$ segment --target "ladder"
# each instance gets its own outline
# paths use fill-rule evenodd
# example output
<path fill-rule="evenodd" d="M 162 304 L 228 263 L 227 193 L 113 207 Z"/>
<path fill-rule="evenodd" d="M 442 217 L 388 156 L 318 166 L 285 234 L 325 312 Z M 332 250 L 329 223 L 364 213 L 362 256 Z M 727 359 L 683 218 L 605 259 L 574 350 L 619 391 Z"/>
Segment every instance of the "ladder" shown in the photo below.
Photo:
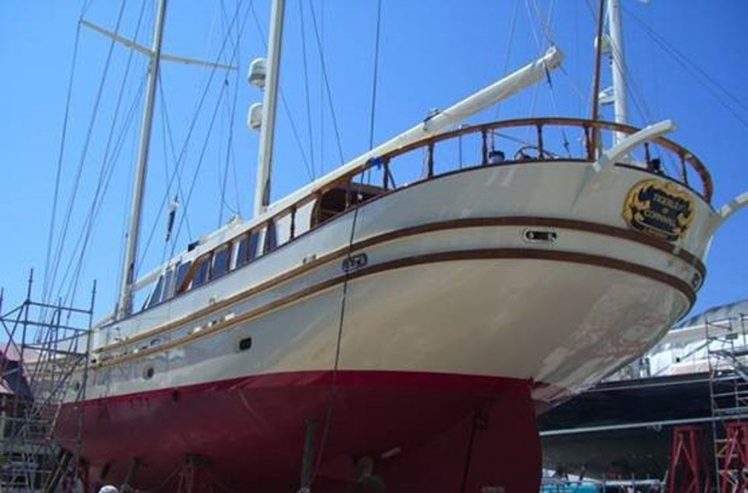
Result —
<path fill-rule="evenodd" d="M 711 409 L 713 420 L 712 431 L 717 493 L 743 493 L 748 491 L 748 314 L 739 314 L 720 321 L 704 321 L 708 346 L 709 378 Z"/>

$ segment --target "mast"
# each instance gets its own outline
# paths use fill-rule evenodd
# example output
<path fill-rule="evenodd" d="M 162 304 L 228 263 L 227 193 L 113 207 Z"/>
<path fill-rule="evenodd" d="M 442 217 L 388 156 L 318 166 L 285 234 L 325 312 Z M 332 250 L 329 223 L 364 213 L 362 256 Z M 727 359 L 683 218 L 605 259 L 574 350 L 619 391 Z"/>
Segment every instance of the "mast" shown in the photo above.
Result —
<path fill-rule="evenodd" d="M 269 34 L 267 72 L 266 86 L 263 101 L 263 107 L 256 182 L 256 186 L 254 198 L 254 215 L 256 216 L 265 212 L 270 200 L 270 183 L 277 102 L 277 98 L 280 68 L 280 60 L 285 4 L 285 0 L 273 0 L 271 11 L 271 24 Z"/>
<path fill-rule="evenodd" d="M 127 240 L 118 308 L 117 318 L 121 319 L 132 313 L 132 286 L 135 280 L 135 264 L 137 260 L 139 235 L 141 223 L 142 206 L 145 189 L 145 183 L 152 126 L 154 106 L 158 83 L 162 40 L 166 6 L 167 0 L 160 0 L 154 28 L 153 45 L 150 55 L 150 59 L 144 112 L 142 122 L 137 165 L 134 183 L 130 225 Z"/>
<path fill-rule="evenodd" d="M 612 76 L 614 103 L 614 113 L 615 123 L 627 124 L 627 89 L 625 77 L 626 73 L 625 56 L 621 23 L 620 4 L 620 0 L 608 0 L 608 11 L 609 33 L 611 46 Z M 615 133 L 615 143 L 619 142 L 626 136 L 621 133 Z"/>
<path fill-rule="evenodd" d="M 603 46 L 603 25 L 605 0 L 600 0 L 599 5 L 595 43 L 595 47 L 596 53 L 595 58 L 593 78 L 592 103 L 592 114 L 591 119 L 595 121 L 599 120 L 600 100 L 600 77 Z M 599 129 L 593 128 L 589 137 L 588 154 L 590 159 L 595 159 L 598 153 L 599 139 Z"/>

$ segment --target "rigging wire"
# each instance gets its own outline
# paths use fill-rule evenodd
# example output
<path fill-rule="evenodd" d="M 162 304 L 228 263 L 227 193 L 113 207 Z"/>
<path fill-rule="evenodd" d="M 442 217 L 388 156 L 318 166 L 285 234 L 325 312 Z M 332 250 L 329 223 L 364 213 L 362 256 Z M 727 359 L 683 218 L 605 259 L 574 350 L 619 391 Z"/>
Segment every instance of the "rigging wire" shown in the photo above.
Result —
<path fill-rule="evenodd" d="M 108 52 L 102 73 L 86 135 L 82 152 L 73 182 L 73 189 L 67 204 L 65 217 L 58 241 L 55 256 L 58 261 L 55 262 L 51 270 L 50 276 L 49 291 L 53 290 L 57 276 L 59 266 L 59 259 L 62 257 L 63 251 L 69 228 L 72 214 L 77 197 L 77 193 L 80 185 L 81 177 L 88 153 L 94 126 L 97 119 L 99 106 L 102 99 L 103 91 L 108 75 L 115 44 L 115 40 L 111 39 Z M 126 2 L 122 0 L 116 23 L 115 34 L 118 34 L 122 19 Z"/>
<path fill-rule="evenodd" d="M 232 148 L 234 137 L 233 129 L 235 122 L 236 106 L 237 106 L 239 82 L 237 73 L 230 104 L 229 97 L 224 98 L 225 105 L 224 110 L 228 115 L 229 134 L 227 140 L 223 171 L 219 173 L 221 181 L 220 202 L 217 227 L 220 228 L 224 223 L 223 216 L 225 208 L 231 215 L 235 215 L 239 214 L 238 196 L 236 208 L 227 202 L 226 195 L 230 167 L 232 164 L 235 171 L 235 163 Z M 235 172 L 233 177 L 236 178 Z"/>
<path fill-rule="evenodd" d="M 239 184 L 236 161 L 233 144 L 227 147 L 227 159 L 230 159 L 231 163 L 231 169 L 233 177 L 233 182 L 235 205 L 234 212 L 241 217 L 241 205 L 239 188 Z M 242 29 L 237 29 L 236 36 L 237 37 L 235 46 L 237 50 L 237 59 L 241 59 L 241 41 L 244 24 L 242 24 Z M 237 107 L 236 103 L 238 96 L 239 83 L 240 79 L 239 74 L 237 70 L 236 75 L 236 84 L 235 91 L 237 91 L 234 101 L 233 110 L 235 111 Z M 222 16 L 224 25 L 229 26 L 228 17 L 224 8 L 222 10 Z M 232 138 L 233 136 L 233 119 L 231 126 Z M 228 202 L 225 206 L 229 207 Z"/>
<path fill-rule="evenodd" d="M 60 284 L 60 289 L 65 283 L 71 267 L 75 261 L 76 253 L 80 248 L 77 267 L 75 267 L 73 280 L 68 289 L 67 300 L 71 300 L 70 293 L 73 298 L 77 288 L 82 265 L 91 235 L 94 229 L 96 219 L 108 187 L 111 176 L 114 171 L 119 153 L 118 146 L 120 139 L 115 143 L 115 132 L 126 90 L 135 50 L 130 48 L 127 59 L 107 139 L 98 178 L 93 197 L 82 231 L 74 248 L 67 268 Z M 133 38 L 136 39 L 140 31 L 145 10 L 146 1 L 144 0 L 141 6 Z M 120 137 L 127 131 L 139 99 L 139 95 L 126 115 L 126 127 L 121 130 Z M 142 84 L 139 91 L 142 91 L 144 86 Z"/>
<path fill-rule="evenodd" d="M 655 120 L 648 106 L 641 90 L 632 74 L 628 69 L 629 68 L 621 63 L 622 58 L 619 48 L 611 43 L 611 49 L 613 52 L 612 60 L 618 70 L 620 70 L 626 83 L 627 93 L 631 98 L 637 110 L 643 118 L 644 122 L 648 124 Z"/>
<path fill-rule="evenodd" d="M 184 163 L 187 152 L 187 148 L 196 126 L 198 117 L 206 100 L 214 77 L 218 69 L 217 65 L 223 55 L 228 39 L 228 34 L 224 38 L 220 47 L 217 55 L 213 61 L 214 62 L 197 104 L 185 138 L 174 170 L 169 179 L 169 185 L 167 189 L 170 190 L 179 171 Z M 139 267 L 144 259 L 158 224 L 155 220 L 150 232 L 146 247 L 142 250 L 140 258 L 136 265 Z M 170 198 L 170 194 L 164 194 L 160 205 L 158 209 L 158 215 L 164 212 Z M 229 26 L 229 33 L 239 17 L 240 9 L 239 4 Z M 243 32 L 250 9 L 248 8 L 240 24 L 240 32 Z M 181 217 L 179 226 L 180 230 L 187 212 L 187 208 L 185 203 L 184 212 Z M 172 255 L 177 242 L 177 237 L 175 234 L 172 249 Z M 232 64 L 234 59 L 232 55 Z"/>
<path fill-rule="evenodd" d="M 324 84 L 326 92 L 333 125 L 339 157 L 341 164 L 344 164 L 344 159 L 339 128 L 335 111 L 334 110 L 333 100 L 330 86 L 327 69 L 317 22 L 317 18 L 314 9 L 313 2 L 310 1 L 309 3 L 314 29 L 320 61 Z"/>
<path fill-rule="evenodd" d="M 159 94 L 159 102 L 161 109 L 162 131 L 168 139 L 169 149 L 171 153 L 171 158 L 174 162 L 175 167 L 173 172 L 169 170 L 168 161 L 169 152 L 164 151 L 164 165 L 167 177 L 172 175 L 172 173 L 176 174 L 177 196 L 184 197 L 184 190 L 182 182 L 182 173 L 179 167 L 179 161 L 177 156 L 170 116 L 164 90 L 164 82 L 162 78 L 161 71 L 159 71 L 159 82 L 158 86 Z M 189 218 L 186 218 L 186 227 L 189 236 L 192 236 Z M 171 182 L 166 188 L 165 196 L 171 197 Z M 164 146 L 168 142 L 165 139 Z"/>
<path fill-rule="evenodd" d="M 622 10 L 639 24 L 648 35 L 688 73 L 704 86 L 721 105 L 736 119 L 743 125 L 748 127 L 748 119 L 745 118 L 733 107 L 736 106 L 748 112 L 748 106 L 743 103 L 729 91 L 705 71 L 692 61 L 660 34 L 658 33 L 632 12 L 628 9 L 621 6 Z M 732 104 L 724 99 L 726 98 L 731 100 Z"/>
<path fill-rule="evenodd" d="M 525 0 L 526 11 L 530 22 L 530 29 L 534 39 L 538 53 L 542 53 L 543 49 L 543 45 L 537 33 L 535 25 L 541 24 L 540 19 L 536 18 L 530 6 L 530 0 Z M 532 93 L 528 115 L 534 114 L 537 102 L 540 86 L 536 84 L 533 88 Z M 526 131 L 527 139 L 529 139 L 529 135 L 532 130 L 529 126 Z M 552 92 L 552 86 L 550 83 L 550 75 L 547 79 Z"/>
<path fill-rule="evenodd" d="M 378 0 L 377 9 L 375 43 L 374 62 L 372 81 L 372 94 L 370 112 L 369 145 L 370 151 L 374 145 L 374 138 L 376 106 L 377 96 L 378 78 L 380 43 L 381 21 L 381 14 L 382 0 Z"/>
<path fill-rule="evenodd" d="M 344 263 L 344 276 L 340 301 L 340 307 L 333 368 L 331 390 L 320 447 L 317 456 L 321 457 L 329 436 L 334 408 L 335 395 L 337 390 L 337 377 L 339 372 L 346 307 L 353 262 L 353 248 L 360 207 L 354 205 L 346 256 Z M 376 95 L 381 25 L 381 9 L 382 1 L 378 0 L 376 26 L 374 63 L 369 142 L 369 150 L 373 149 L 374 143 L 374 120 L 376 104 Z M 315 473 L 319 468 L 320 462 L 319 458 L 315 467 Z"/>
<path fill-rule="evenodd" d="M 185 211 L 187 208 L 191 200 L 197 181 L 199 174 L 206 152 L 210 138 L 211 133 L 220 110 L 222 99 L 226 97 L 227 88 L 228 86 L 224 84 L 218 96 L 214 110 L 208 126 L 206 137 L 200 152 L 197 163 L 187 195 L 184 205 Z M 187 214 L 182 214 L 175 235 L 175 239 L 179 237 L 183 221 L 186 215 Z M 174 250 L 177 242 L 175 241 L 172 246 L 172 255 L 174 254 Z"/>
<path fill-rule="evenodd" d="M 128 112 L 120 133 L 119 139 L 115 145 L 113 153 L 106 170 L 102 170 L 97 191 L 101 189 L 97 202 L 95 198 L 85 222 L 84 233 L 79 239 L 72 252 L 80 250 L 72 281 L 64 298 L 67 301 L 72 302 L 77 291 L 78 284 L 90 239 L 104 199 L 125 141 L 125 137 L 135 119 L 138 103 L 145 89 L 146 79 L 144 75 L 135 99 Z M 72 258 L 60 285 L 60 292 L 57 296 L 61 296 L 62 287 L 66 282 L 69 270 L 72 264 Z"/>
<path fill-rule="evenodd" d="M 73 49 L 70 72 L 69 72 L 65 106 L 59 147 L 55 179 L 50 221 L 47 239 L 46 254 L 43 281 L 42 300 L 47 303 L 50 289 L 50 279 L 49 275 L 54 239 L 55 227 L 59 197 L 60 184 L 65 153 L 65 146 L 67 139 L 67 135 L 74 77 L 77 60 L 79 46 L 81 27 L 81 20 L 86 10 L 86 5 L 84 4 L 77 24 Z"/>
<path fill-rule="evenodd" d="M 225 110 L 228 115 L 228 125 L 229 131 L 226 148 L 225 159 L 222 181 L 220 200 L 218 223 L 219 229 L 223 223 L 223 215 L 224 207 L 228 208 L 234 215 L 239 213 L 238 195 L 237 198 L 237 206 L 235 210 L 226 202 L 226 193 L 229 171 L 229 165 L 234 163 L 232 159 L 233 156 L 232 151 L 233 145 L 236 110 L 238 98 L 239 79 L 239 70 L 234 72 L 234 84 L 232 100 L 230 104 L 228 97 L 224 99 L 226 104 Z M 240 34 L 237 30 L 237 38 L 234 47 L 237 59 L 241 59 L 240 40 Z M 225 22 L 225 11 L 223 2 L 221 2 L 222 18 Z M 225 83 L 228 84 L 228 73 L 225 74 Z"/>
<path fill-rule="evenodd" d="M 314 157 L 315 153 L 314 150 L 311 115 L 310 90 L 308 67 L 308 58 L 306 44 L 306 36 L 304 8 L 304 2 L 302 0 L 298 2 L 300 14 L 300 21 L 301 41 L 303 65 L 304 81 L 307 119 L 307 129 L 309 141 L 309 152 L 313 176 L 316 172 Z"/>
<path fill-rule="evenodd" d="M 372 149 L 374 145 L 374 138 L 376 107 L 378 82 L 379 55 L 380 45 L 381 19 L 381 13 L 382 1 L 378 0 L 377 7 L 374 54 L 372 81 L 372 93 L 370 110 L 369 133 L 369 149 Z M 366 172 L 365 182 L 370 185 L 372 169 L 370 166 Z"/>
<path fill-rule="evenodd" d="M 507 46 L 504 58 L 504 66 L 501 75 L 504 76 L 508 74 L 513 43 L 515 36 L 516 22 L 518 17 L 520 1 L 516 1 L 513 8 L 510 25 L 507 36 L 506 46 Z M 500 112 L 502 105 L 500 101 L 496 106 L 495 113 L 495 119 L 498 120 L 500 116 Z"/>
<path fill-rule="evenodd" d="M 320 165 L 320 171 L 321 175 L 325 174 L 325 123 L 324 86 L 322 79 L 320 76 L 319 93 L 319 105 L 320 111 L 319 115 L 320 141 L 320 157 L 319 161 Z M 325 33 L 325 0 L 320 0 L 320 36 L 322 49 L 324 49 Z"/>

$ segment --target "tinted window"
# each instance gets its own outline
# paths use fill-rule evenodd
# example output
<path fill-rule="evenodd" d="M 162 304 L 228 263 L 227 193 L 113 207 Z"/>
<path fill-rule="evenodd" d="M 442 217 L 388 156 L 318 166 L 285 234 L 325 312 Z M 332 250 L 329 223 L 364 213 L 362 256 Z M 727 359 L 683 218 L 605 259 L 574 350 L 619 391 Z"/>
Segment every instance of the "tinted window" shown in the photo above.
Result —
<path fill-rule="evenodd" d="M 171 298 L 174 290 L 173 283 L 175 268 L 172 268 L 167 271 L 164 282 L 163 289 L 162 300 L 165 301 Z"/>
<path fill-rule="evenodd" d="M 236 266 L 237 268 L 253 260 L 257 255 L 259 235 L 257 232 L 253 232 L 241 238 L 237 252 L 237 257 Z"/>
<path fill-rule="evenodd" d="M 207 282 L 208 278 L 210 263 L 210 255 L 207 255 L 198 260 L 195 270 L 194 276 L 192 282 L 191 288 L 195 288 Z"/>
<path fill-rule="evenodd" d="M 156 305 L 161 301 L 161 297 L 164 279 L 164 277 L 160 276 L 151 294 L 147 307 L 151 307 Z"/>
<path fill-rule="evenodd" d="M 186 290 L 185 279 L 190 269 L 192 262 L 190 261 L 180 265 L 177 272 L 174 293 L 180 293 Z"/>
<path fill-rule="evenodd" d="M 266 229 L 265 240 L 263 251 L 263 253 L 269 252 L 275 249 L 277 245 L 277 237 L 275 225 L 271 220 L 267 225 Z"/>
<path fill-rule="evenodd" d="M 211 274 L 212 279 L 218 278 L 222 276 L 227 273 L 229 269 L 230 251 L 229 247 L 218 249 L 214 255 L 213 268 Z"/>

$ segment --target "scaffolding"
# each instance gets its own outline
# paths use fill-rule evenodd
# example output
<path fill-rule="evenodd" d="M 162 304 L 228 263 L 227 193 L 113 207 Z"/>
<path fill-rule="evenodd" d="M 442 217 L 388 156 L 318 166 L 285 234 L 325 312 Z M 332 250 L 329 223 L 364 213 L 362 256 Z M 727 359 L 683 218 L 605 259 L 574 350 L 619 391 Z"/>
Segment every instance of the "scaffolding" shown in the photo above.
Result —
<path fill-rule="evenodd" d="M 91 343 L 91 328 L 96 289 L 94 282 L 88 308 L 78 308 L 64 304 L 61 300 L 55 303 L 33 301 L 33 270 L 29 276 L 25 300 L 18 306 L 6 312 L 3 307 L 3 296 L 0 292 L 0 323 L 4 331 L 0 361 L 3 391 L 1 396 L 0 423 L 1 457 L 0 492 L 72 491 L 77 482 L 83 422 L 79 419 L 73 436 L 60 436 L 53 432 L 63 404 L 74 405 L 84 399 Z"/>
<path fill-rule="evenodd" d="M 718 321 L 705 320 L 711 405 L 713 446 L 715 466 L 715 483 L 718 493 L 743 493 L 748 490 L 748 314 L 740 313 Z"/>

